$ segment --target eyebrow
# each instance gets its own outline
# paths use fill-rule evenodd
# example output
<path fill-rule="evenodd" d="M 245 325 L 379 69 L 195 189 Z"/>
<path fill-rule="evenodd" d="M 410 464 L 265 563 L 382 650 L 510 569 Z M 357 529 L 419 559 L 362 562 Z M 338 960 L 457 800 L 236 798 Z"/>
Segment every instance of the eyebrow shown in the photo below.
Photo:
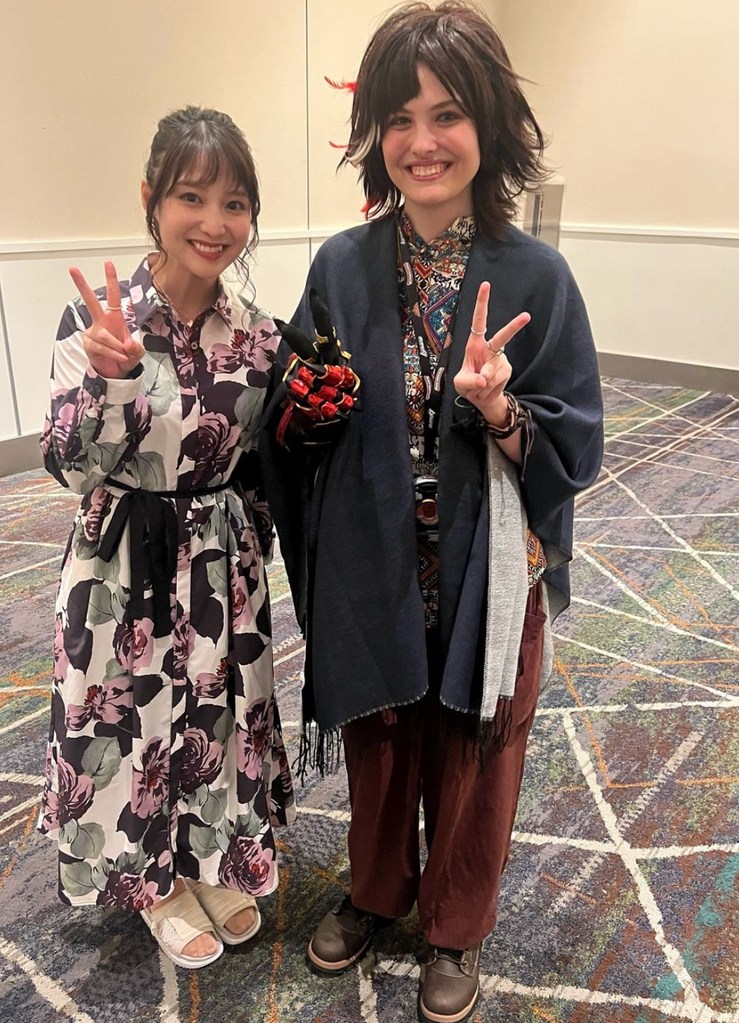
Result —
<path fill-rule="evenodd" d="M 208 188 L 207 183 L 203 181 L 183 180 L 177 181 L 174 187 Z M 244 196 L 248 194 L 245 189 L 240 187 L 229 191 L 224 194 L 236 196 Z"/>
<path fill-rule="evenodd" d="M 449 106 L 456 106 L 462 109 L 460 101 L 451 97 L 450 99 L 436 104 L 431 108 L 432 112 L 442 109 Z M 407 103 L 416 98 L 417 97 L 413 97 L 408 101 L 395 112 L 399 112 L 407 109 Z"/>

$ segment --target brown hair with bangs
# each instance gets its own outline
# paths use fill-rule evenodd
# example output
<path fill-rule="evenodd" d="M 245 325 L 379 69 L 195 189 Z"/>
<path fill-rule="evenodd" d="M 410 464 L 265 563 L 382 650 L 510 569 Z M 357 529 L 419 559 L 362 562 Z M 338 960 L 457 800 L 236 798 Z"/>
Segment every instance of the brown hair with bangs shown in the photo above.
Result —
<path fill-rule="evenodd" d="M 354 94 L 349 145 L 341 162 L 357 166 L 368 203 L 368 217 L 377 218 L 391 215 L 402 206 L 402 196 L 387 173 L 380 144 L 390 117 L 421 91 L 416 68 L 422 63 L 433 73 L 476 125 L 481 162 L 473 183 L 473 206 L 479 232 L 491 238 L 499 238 L 516 212 L 516 199 L 525 188 L 537 185 L 548 176 L 542 158 L 546 142 L 512 68 L 505 47 L 485 14 L 472 4 L 461 0 L 448 0 L 433 8 L 425 2 L 406 3 L 391 14 L 374 33 L 362 59 Z"/>
<path fill-rule="evenodd" d="M 196 180 L 203 185 L 213 184 L 222 174 L 247 195 L 251 216 L 251 235 L 245 251 L 251 255 L 258 241 L 257 223 L 260 207 L 257 172 L 251 151 L 244 135 L 227 114 L 212 109 L 189 106 L 164 116 L 159 122 L 144 173 L 150 193 L 146 206 L 146 221 L 149 232 L 163 258 L 158 268 L 163 266 L 167 254 L 162 245 L 156 213 L 159 204 L 182 179 Z M 236 260 L 244 280 L 248 281 L 248 265 L 243 254 Z"/>

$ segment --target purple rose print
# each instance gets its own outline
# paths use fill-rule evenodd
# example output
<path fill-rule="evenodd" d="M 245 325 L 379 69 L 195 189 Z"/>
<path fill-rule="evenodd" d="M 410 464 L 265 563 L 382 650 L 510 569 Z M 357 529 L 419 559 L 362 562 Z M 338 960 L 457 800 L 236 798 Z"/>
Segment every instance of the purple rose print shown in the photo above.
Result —
<path fill-rule="evenodd" d="M 98 541 L 101 535 L 103 523 L 109 512 L 112 499 L 110 492 L 99 486 L 91 492 L 85 503 L 85 514 L 83 518 L 85 539 L 94 543 Z"/>
<path fill-rule="evenodd" d="M 154 881 L 146 882 L 142 876 L 134 874 L 122 873 L 118 871 L 112 871 L 108 876 L 106 887 L 100 894 L 97 900 L 97 904 L 104 907 L 117 908 L 138 912 L 149 907 L 158 897 L 158 887 Z"/>
<path fill-rule="evenodd" d="M 216 673 L 203 672 L 198 675 L 193 686 L 193 695 L 199 698 L 214 699 L 218 697 L 225 691 L 228 678 L 228 662 L 226 658 L 222 658 L 220 662 Z"/>
<path fill-rule="evenodd" d="M 232 622 L 234 627 L 247 627 L 251 624 L 253 617 L 249 594 L 243 577 L 237 566 L 232 563 L 229 566 L 231 589 L 231 602 Z"/>
<path fill-rule="evenodd" d="M 57 761 L 57 784 L 55 792 L 48 783 L 44 793 L 43 831 L 65 826 L 70 820 L 76 820 L 82 817 L 92 805 L 95 789 L 93 781 L 85 775 L 78 775 L 69 763 L 59 757 Z M 53 765 L 47 760 L 47 780 L 51 777 Z"/>
<path fill-rule="evenodd" d="M 78 731 L 85 727 L 92 719 L 111 725 L 118 724 L 124 716 L 127 708 L 131 702 L 129 695 L 131 688 L 130 684 L 126 684 L 125 680 L 119 679 L 114 682 L 108 682 L 101 685 L 92 685 L 88 687 L 83 704 L 79 705 L 70 704 L 67 709 L 66 716 L 66 727 L 71 730 Z M 120 682 L 124 682 L 125 688 L 121 688 Z"/>
<path fill-rule="evenodd" d="M 53 672 L 53 678 L 58 683 L 62 683 L 66 677 L 70 666 L 64 645 L 64 628 L 61 613 L 57 613 L 55 619 L 55 623 L 53 645 L 53 659 L 54 663 Z"/>
<path fill-rule="evenodd" d="M 170 757 L 168 748 L 162 748 L 163 738 L 157 737 L 148 742 L 141 755 L 141 770 L 133 766 L 131 809 L 136 816 L 147 819 L 162 808 L 167 799 L 169 787 L 169 771 Z"/>
<path fill-rule="evenodd" d="M 254 529 L 250 524 L 241 531 L 238 542 L 240 559 L 242 568 L 247 575 L 256 583 L 259 577 L 261 564 L 260 559 L 260 552 L 257 547 L 258 541 Z"/>
<path fill-rule="evenodd" d="M 78 430 L 79 424 L 77 405 L 77 391 L 71 391 L 59 404 L 53 411 L 53 429 L 60 455 L 66 462 L 72 462 L 81 454 L 81 444 Z"/>
<path fill-rule="evenodd" d="M 262 700 L 255 701 L 246 712 L 246 728 L 237 727 L 237 769 L 253 780 L 261 778 L 263 769 L 263 762 L 270 752 L 274 728 L 274 704 L 272 698 L 268 701 Z"/>
<path fill-rule="evenodd" d="M 153 621 L 148 618 L 142 618 L 133 624 L 124 622 L 117 625 L 113 638 L 114 655 L 118 663 L 127 668 L 151 667 L 154 646 L 153 631 Z"/>
<path fill-rule="evenodd" d="M 176 620 L 172 636 L 173 663 L 172 676 L 175 683 L 182 683 L 186 680 L 188 660 L 194 650 L 195 636 L 194 630 L 190 626 L 189 614 L 182 614 Z"/>
<path fill-rule="evenodd" d="M 227 469 L 242 428 L 230 424 L 226 416 L 221 413 L 207 412 L 200 417 L 197 429 L 184 439 L 182 446 L 183 453 L 195 462 L 195 475 L 207 474 L 209 478 L 216 474 L 222 474 Z"/>
<path fill-rule="evenodd" d="M 197 728 L 187 728 L 183 736 L 182 763 L 180 779 L 181 788 L 186 793 L 193 793 L 202 784 L 211 784 L 219 774 L 224 754 L 223 748 L 219 743 L 209 740 L 205 731 Z"/>
<path fill-rule="evenodd" d="M 46 457 L 51 447 L 52 437 L 52 425 L 50 419 L 46 416 L 43 429 L 39 443 L 42 456 Z"/>
<path fill-rule="evenodd" d="M 226 887 L 237 889 L 247 894 L 258 895 L 270 890 L 274 887 L 275 864 L 273 850 L 263 848 L 259 841 L 251 837 L 233 835 L 230 840 L 228 849 L 222 859 L 219 870 L 219 881 Z"/>
<path fill-rule="evenodd" d="M 152 413 L 151 406 L 147 398 L 143 394 L 138 394 L 126 414 L 131 416 L 130 422 L 127 421 L 129 439 L 139 442 L 147 435 L 151 427 Z"/>
<path fill-rule="evenodd" d="M 192 351 L 190 346 L 178 332 L 174 331 L 172 335 L 172 343 L 175 356 L 175 368 L 182 391 L 188 392 L 194 389 L 196 378 L 195 365 Z"/>
<path fill-rule="evenodd" d="M 249 333 L 239 329 L 234 330 L 231 345 L 214 344 L 209 362 L 209 371 L 212 373 L 233 374 L 243 367 L 251 368 L 265 373 L 269 371 L 274 361 L 275 345 L 275 334 L 265 329 Z"/>

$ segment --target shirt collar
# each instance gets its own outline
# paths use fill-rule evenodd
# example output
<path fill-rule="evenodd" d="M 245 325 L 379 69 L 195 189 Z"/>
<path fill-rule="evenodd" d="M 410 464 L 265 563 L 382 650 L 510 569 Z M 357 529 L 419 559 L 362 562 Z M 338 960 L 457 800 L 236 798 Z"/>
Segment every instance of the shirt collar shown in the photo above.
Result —
<path fill-rule="evenodd" d="M 470 244 L 474 237 L 476 232 L 476 221 L 472 215 L 458 217 L 448 228 L 430 242 L 426 242 L 414 229 L 412 224 L 406 213 L 402 212 L 400 221 L 402 231 L 412 248 L 420 253 L 427 251 L 438 253 L 457 248 L 462 244 Z"/>
<path fill-rule="evenodd" d="M 154 285 L 149 265 L 150 256 L 146 256 L 132 275 L 129 284 L 130 313 L 137 328 L 142 329 L 156 312 L 170 308 Z M 210 308 L 220 316 L 228 326 L 231 326 L 232 308 L 232 300 L 222 281 L 219 277 L 217 297 Z"/>

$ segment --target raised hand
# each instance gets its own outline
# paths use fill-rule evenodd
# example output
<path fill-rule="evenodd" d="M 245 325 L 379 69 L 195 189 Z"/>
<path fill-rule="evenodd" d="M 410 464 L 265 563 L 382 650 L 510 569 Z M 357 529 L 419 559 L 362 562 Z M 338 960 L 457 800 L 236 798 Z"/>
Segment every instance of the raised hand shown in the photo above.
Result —
<path fill-rule="evenodd" d="M 453 382 L 458 393 L 475 405 L 486 420 L 493 425 L 500 425 L 509 417 L 509 407 L 503 392 L 511 376 L 512 368 L 504 352 L 505 345 L 531 320 L 530 313 L 522 312 L 498 331 L 489 340 L 485 339 L 490 291 L 490 282 L 483 282 L 480 286 L 473 315 L 471 330 L 462 365 Z"/>
<path fill-rule="evenodd" d="M 78 268 L 71 267 L 69 272 L 92 320 L 92 324 L 84 333 L 83 347 L 93 369 L 101 376 L 107 379 L 118 379 L 127 375 L 141 360 L 145 352 L 143 345 L 133 339 L 127 329 L 121 309 L 120 287 L 115 268 L 111 261 L 104 263 L 107 299 L 104 308 Z"/>
<path fill-rule="evenodd" d="M 314 323 L 314 341 L 293 325 L 274 319 L 283 337 L 292 350 L 283 379 L 284 394 L 283 413 L 277 428 L 276 437 L 281 445 L 288 446 L 290 435 L 302 435 L 304 445 L 321 446 L 333 443 L 342 431 L 350 413 L 356 409 L 360 380 L 348 364 L 352 356 L 341 347 L 333 326 L 328 308 L 312 287 L 309 294 L 311 312 Z"/>

